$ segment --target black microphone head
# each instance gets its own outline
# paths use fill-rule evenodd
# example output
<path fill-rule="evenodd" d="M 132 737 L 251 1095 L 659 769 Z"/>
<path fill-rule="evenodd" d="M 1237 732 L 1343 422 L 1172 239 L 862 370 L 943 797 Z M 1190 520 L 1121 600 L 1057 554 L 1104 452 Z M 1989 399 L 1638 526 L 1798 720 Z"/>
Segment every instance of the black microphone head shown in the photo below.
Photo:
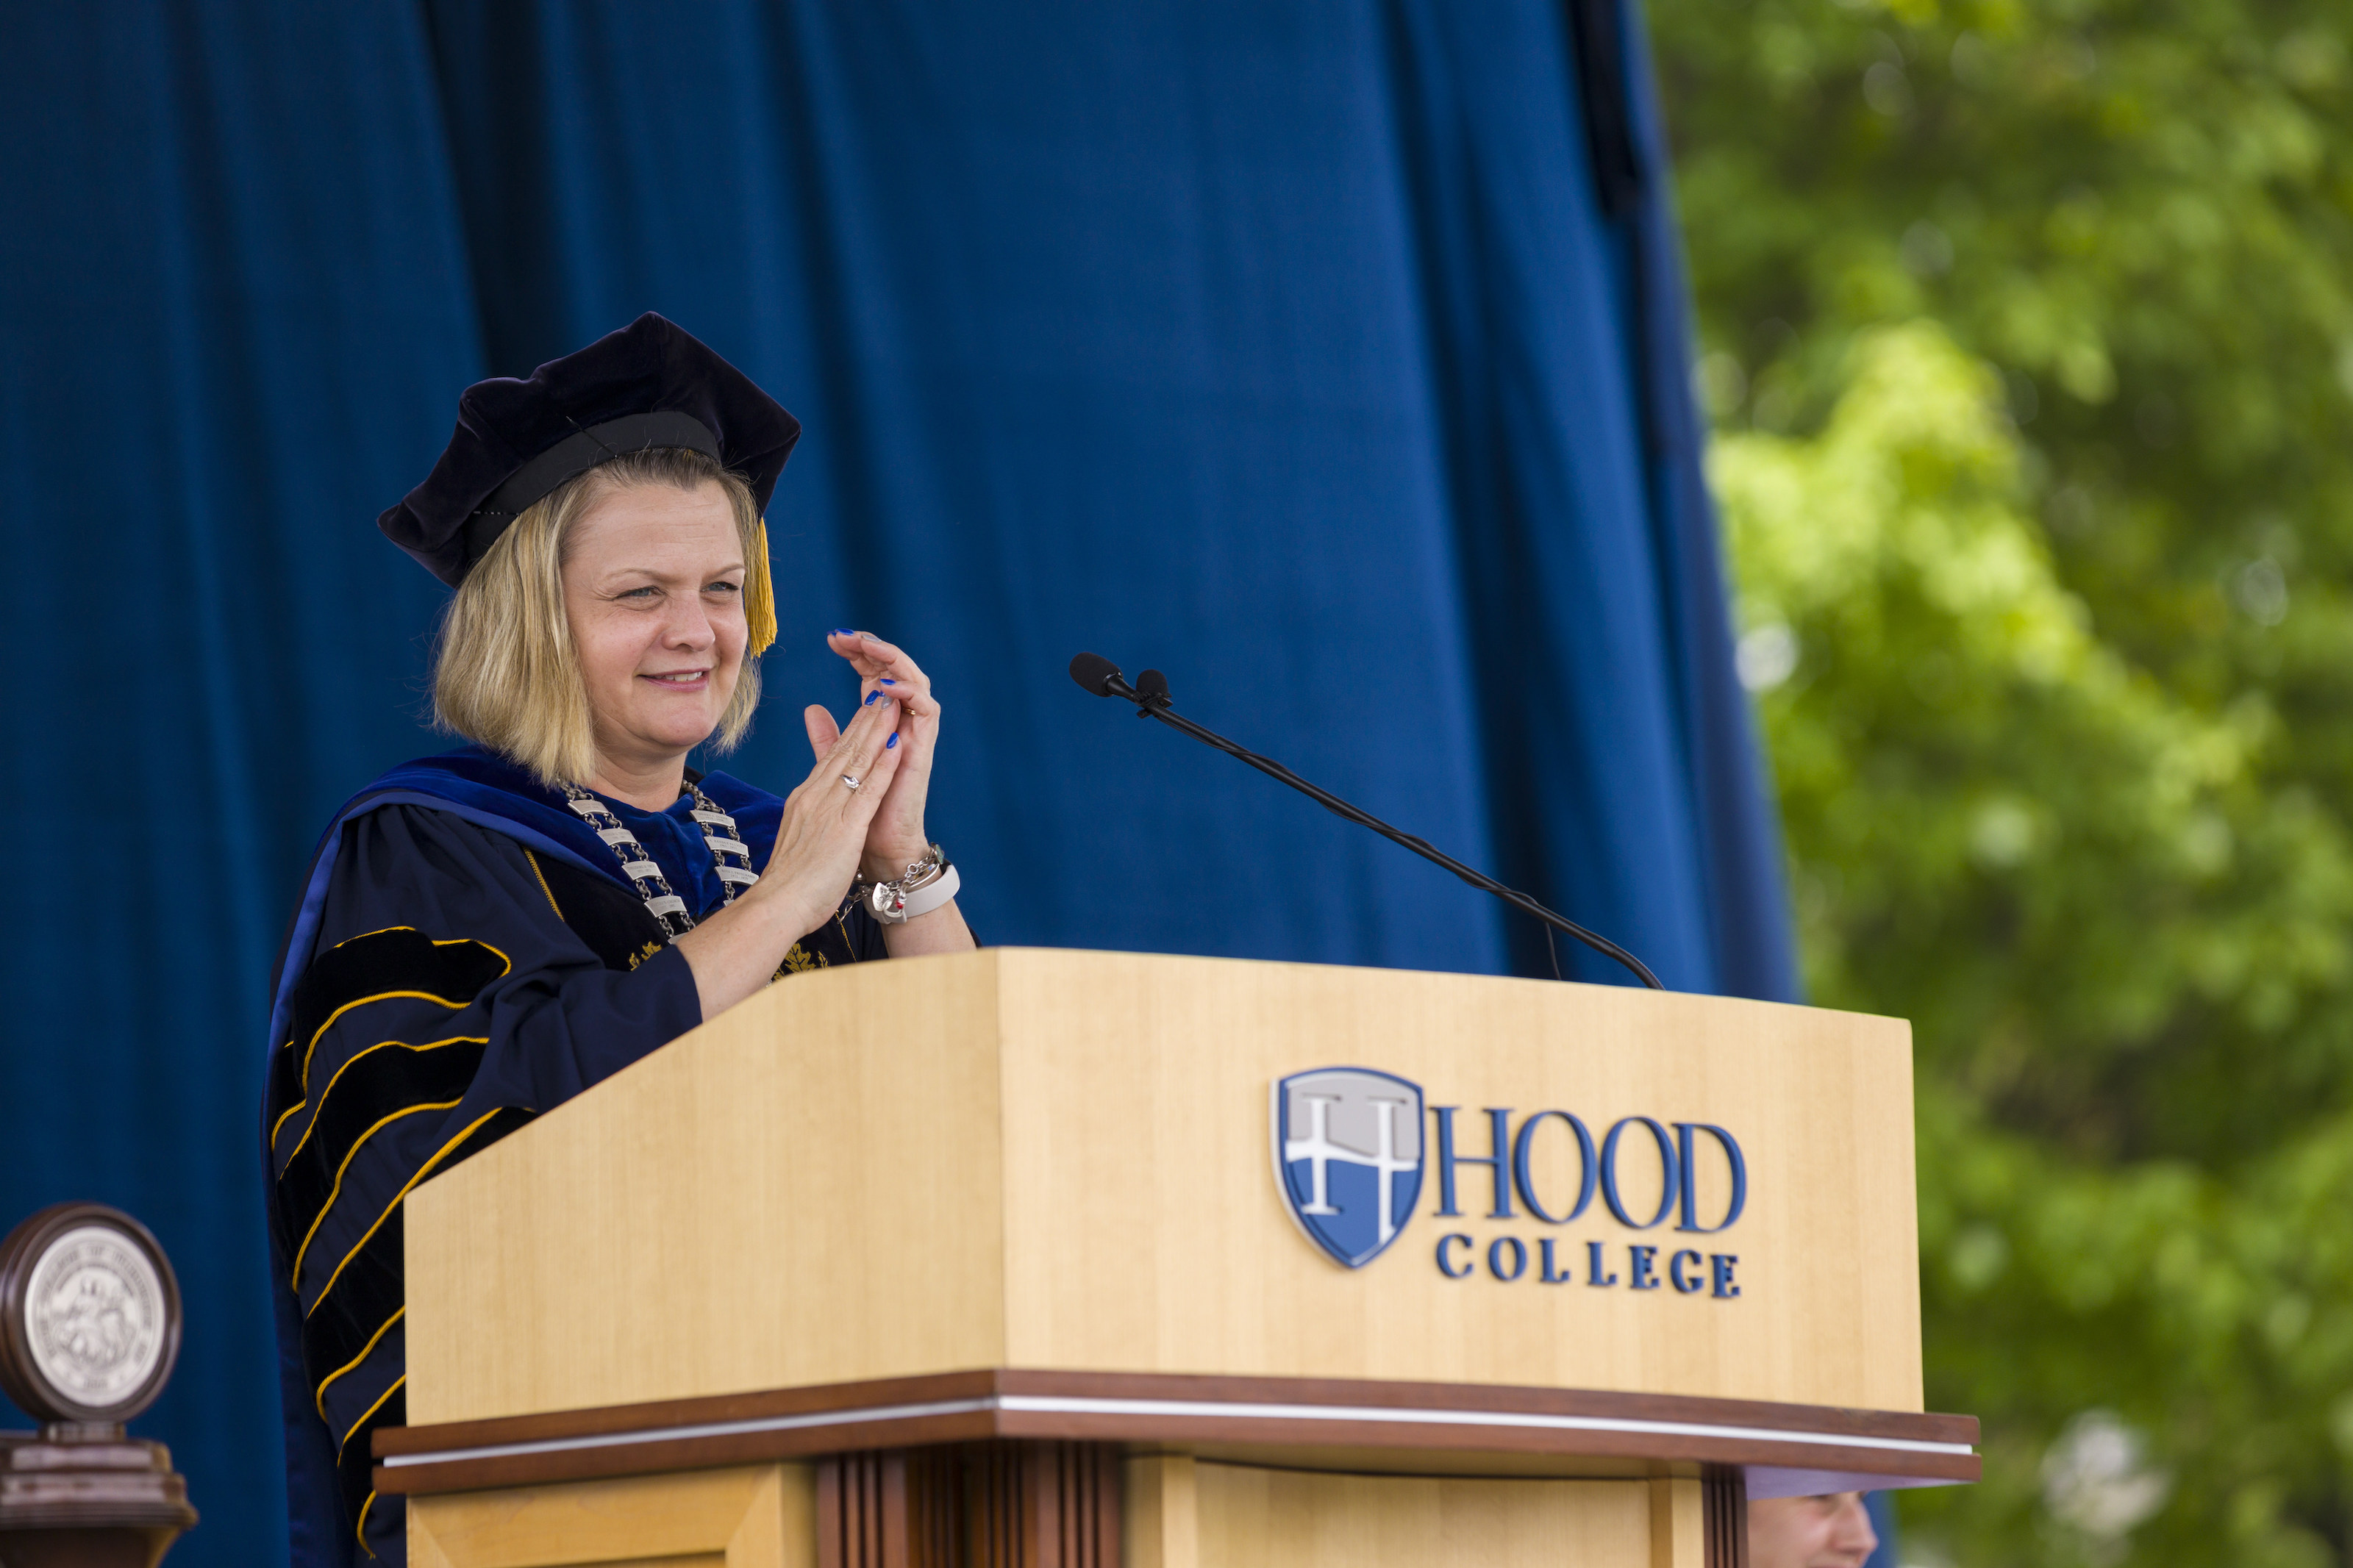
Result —
<path fill-rule="evenodd" d="M 1123 681 L 1122 672 L 1113 662 L 1095 653 L 1082 652 L 1073 657 L 1069 667 L 1070 674 L 1075 682 L 1091 693 L 1105 697 L 1112 696 L 1115 684 Z"/>
<path fill-rule="evenodd" d="M 1166 700 L 1170 695 L 1168 682 L 1164 673 L 1156 669 L 1148 668 L 1141 672 L 1135 682 L 1135 689 L 1141 699 L 1148 702 L 1156 700 Z"/>

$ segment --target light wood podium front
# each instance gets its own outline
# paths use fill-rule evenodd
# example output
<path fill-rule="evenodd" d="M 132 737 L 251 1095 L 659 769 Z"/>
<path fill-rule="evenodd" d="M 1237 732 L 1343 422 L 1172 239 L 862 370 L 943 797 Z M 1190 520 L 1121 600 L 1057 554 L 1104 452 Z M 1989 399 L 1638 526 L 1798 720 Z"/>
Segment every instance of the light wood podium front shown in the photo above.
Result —
<path fill-rule="evenodd" d="M 379 1502 L 406 1499 L 417 1567 L 901 1568 L 1590 1563 L 1693 1568 L 1743 1561 L 1743 1497 L 1975 1480 L 1974 1419 L 1922 1413 L 1908 1026 L 1879 1017 L 1609 986 L 1130 954 L 1008 949 L 803 973 L 774 986 L 413 1193 L 406 1206 L 409 1426 L 377 1434 Z M 1276 1085 L 1319 1068 L 1369 1069 L 1418 1089 L 1419 1195 L 1384 1252 L 1356 1268 L 1338 1261 L 1278 1172 Z"/>

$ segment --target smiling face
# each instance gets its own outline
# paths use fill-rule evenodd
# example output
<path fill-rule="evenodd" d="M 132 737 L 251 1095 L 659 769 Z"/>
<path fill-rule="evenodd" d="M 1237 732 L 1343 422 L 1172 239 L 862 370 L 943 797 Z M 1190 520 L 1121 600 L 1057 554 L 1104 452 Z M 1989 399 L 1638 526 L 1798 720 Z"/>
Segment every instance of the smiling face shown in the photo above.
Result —
<path fill-rule="evenodd" d="M 562 574 L 565 611 L 591 709 L 601 770 L 636 773 L 674 762 L 716 730 L 741 673 L 747 638 L 742 593 L 745 572 L 742 543 L 728 496 L 714 483 L 686 490 L 658 483 L 615 489 L 597 498 L 565 533 Z"/>

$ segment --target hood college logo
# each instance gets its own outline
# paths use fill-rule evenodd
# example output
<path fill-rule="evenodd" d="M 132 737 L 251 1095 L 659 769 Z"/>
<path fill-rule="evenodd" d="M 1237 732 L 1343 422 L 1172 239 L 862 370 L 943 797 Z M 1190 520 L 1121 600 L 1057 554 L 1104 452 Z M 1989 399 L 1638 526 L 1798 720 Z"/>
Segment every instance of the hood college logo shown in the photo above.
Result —
<path fill-rule="evenodd" d="M 1410 1219 L 1419 1192 L 1423 1167 L 1423 1094 L 1419 1086 L 1392 1075 L 1360 1068 L 1330 1068 L 1294 1074 L 1273 1084 L 1271 1110 L 1275 1175 L 1290 1213 L 1310 1238 L 1338 1262 L 1353 1269 L 1369 1262 L 1388 1247 Z"/>

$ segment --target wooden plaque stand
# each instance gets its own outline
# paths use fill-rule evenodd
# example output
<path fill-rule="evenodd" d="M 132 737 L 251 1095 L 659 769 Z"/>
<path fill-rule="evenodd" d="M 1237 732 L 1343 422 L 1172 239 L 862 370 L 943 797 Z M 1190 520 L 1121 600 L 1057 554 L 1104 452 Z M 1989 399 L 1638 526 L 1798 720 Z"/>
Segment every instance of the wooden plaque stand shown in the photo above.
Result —
<path fill-rule="evenodd" d="M 155 1568 L 174 1542 L 197 1521 L 182 1477 L 173 1471 L 168 1449 L 159 1444 L 128 1437 L 121 1426 L 51 1424 L 39 1433 L 0 1432 L 0 1563 L 8 1568 Z"/>
<path fill-rule="evenodd" d="M 408 1426 L 376 1435 L 378 1494 L 406 1498 L 417 1568 L 548 1568 L 575 1563 L 863 1568 L 1590 1563 L 1699 1568 L 1745 1558 L 1744 1497 L 1975 1480 L 1974 1419 L 1922 1413 L 1908 1027 L 1893 1020 L 1697 996 L 1490 978 L 1073 952 L 1000 950 L 794 976 L 413 1193 L 406 1207 Z M 1419 1090 L 1419 1193 L 1385 1252 L 1344 1268 L 1277 1173 L 1271 1098 L 1292 1074 L 1366 1068 Z"/>
<path fill-rule="evenodd" d="M 0 1391 L 43 1424 L 37 1433 L 0 1431 L 0 1568 L 154 1568 L 176 1538 L 198 1521 L 164 1446 L 130 1437 L 123 1424 L 145 1410 L 164 1389 L 175 1363 L 182 1335 L 181 1300 L 170 1263 L 153 1235 L 129 1214 L 96 1203 L 68 1201 L 27 1215 L 0 1241 Z"/>

